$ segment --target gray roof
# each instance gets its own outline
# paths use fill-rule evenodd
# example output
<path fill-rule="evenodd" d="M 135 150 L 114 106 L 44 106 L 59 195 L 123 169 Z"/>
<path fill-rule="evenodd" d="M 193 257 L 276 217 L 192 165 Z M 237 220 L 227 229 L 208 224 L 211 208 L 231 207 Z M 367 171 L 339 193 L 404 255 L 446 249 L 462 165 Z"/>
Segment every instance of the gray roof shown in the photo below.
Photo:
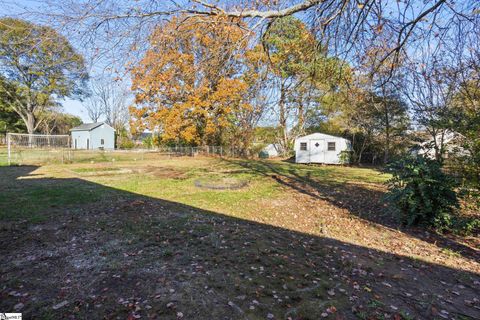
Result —
<path fill-rule="evenodd" d="M 79 126 L 75 127 L 69 130 L 72 131 L 90 131 L 104 124 L 103 122 L 99 122 L 97 123 L 88 123 L 82 124 Z"/>

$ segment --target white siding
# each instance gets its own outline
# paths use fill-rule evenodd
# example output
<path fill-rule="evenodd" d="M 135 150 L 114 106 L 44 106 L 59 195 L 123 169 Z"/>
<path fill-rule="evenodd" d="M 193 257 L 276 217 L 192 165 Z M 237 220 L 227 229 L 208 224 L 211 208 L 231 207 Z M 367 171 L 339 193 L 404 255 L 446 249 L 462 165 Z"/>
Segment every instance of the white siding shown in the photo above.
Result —
<path fill-rule="evenodd" d="M 98 149 L 102 147 L 106 150 L 109 149 L 114 149 L 114 142 L 115 144 L 114 138 L 115 134 L 113 128 L 105 124 L 102 125 L 90 131 L 91 143 L 91 149 Z M 101 141 L 103 139 L 104 144 L 102 146 Z"/>
<path fill-rule="evenodd" d="M 295 141 L 296 163 L 314 163 L 337 164 L 341 164 L 341 159 L 340 154 L 344 151 L 350 151 L 350 142 L 343 138 L 319 133 L 315 133 L 310 135 L 298 138 Z M 335 150 L 328 150 L 329 143 L 335 143 Z M 306 142 L 307 150 L 301 150 L 301 144 Z"/>
<path fill-rule="evenodd" d="M 87 140 L 91 139 L 90 138 L 90 134 L 89 131 L 72 131 L 72 138 L 71 140 L 73 149 L 87 149 Z"/>
<path fill-rule="evenodd" d="M 73 131 L 71 132 L 72 140 L 72 149 L 84 149 L 97 150 L 103 147 L 103 149 L 108 150 L 113 150 L 115 147 L 115 132 L 113 128 L 106 124 L 103 124 L 91 130 Z M 101 143 L 103 138 L 103 144 Z"/>
<path fill-rule="evenodd" d="M 295 144 L 296 160 L 297 163 L 310 163 L 310 143 L 309 139 L 301 138 L 299 138 L 295 140 Z M 307 147 L 307 150 L 300 150 L 300 147 L 301 143 L 306 143 Z"/>

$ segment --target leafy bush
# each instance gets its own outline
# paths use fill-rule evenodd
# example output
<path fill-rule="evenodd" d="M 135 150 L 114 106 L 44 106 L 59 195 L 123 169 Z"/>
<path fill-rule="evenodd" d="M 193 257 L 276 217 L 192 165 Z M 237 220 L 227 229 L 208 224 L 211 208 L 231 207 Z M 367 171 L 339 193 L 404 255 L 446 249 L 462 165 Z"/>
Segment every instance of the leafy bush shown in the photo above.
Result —
<path fill-rule="evenodd" d="M 463 235 L 476 235 L 480 233 L 480 219 L 479 219 L 475 217 L 461 217 L 463 218 L 455 219 L 453 226 L 455 233 Z"/>
<path fill-rule="evenodd" d="M 130 139 L 129 139 L 126 137 L 122 137 L 118 143 L 118 148 L 123 149 L 131 149 L 135 147 L 135 143 Z"/>
<path fill-rule="evenodd" d="M 342 164 L 350 164 L 352 161 L 352 152 L 350 151 L 341 151 L 339 157 L 341 165 Z"/>
<path fill-rule="evenodd" d="M 148 148 L 146 149 L 151 149 L 155 147 L 155 142 L 153 137 L 151 136 L 147 136 L 142 142 L 143 147 Z"/>
<path fill-rule="evenodd" d="M 460 199 L 462 211 L 463 215 L 459 216 L 454 223 L 453 228 L 456 233 L 463 235 L 480 235 L 480 189 L 472 188 L 468 187 L 459 189 L 458 195 Z"/>
<path fill-rule="evenodd" d="M 460 206 L 454 189 L 455 183 L 453 179 L 442 171 L 442 166 L 438 161 L 427 159 L 418 155 L 418 157 L 405 157 L 389 165 L 386 170 L 394 176 L 388 182 L 389 192 L 386 198 L 394 203 L 401 214 L 402 224 L 411 225 L 423 224 L 435 227 L 438 230 L 444 230 L 452 225 L 454 216 L 453 217 L 454 210 Z"/>

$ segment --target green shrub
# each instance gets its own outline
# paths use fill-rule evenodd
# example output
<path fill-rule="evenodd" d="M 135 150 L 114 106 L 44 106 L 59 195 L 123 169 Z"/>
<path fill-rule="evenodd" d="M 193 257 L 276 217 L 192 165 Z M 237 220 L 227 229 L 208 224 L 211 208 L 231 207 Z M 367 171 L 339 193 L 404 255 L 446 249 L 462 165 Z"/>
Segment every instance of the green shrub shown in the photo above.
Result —
<path fill-rule="evenodd" d="M 261 159 L 268 159 L 269 157 L 269 155 L 267 151 L 261 150 L 263 151 L 261 151 L 258 153 L 258 157 Z"/>
<path fill-rule="evenodd" d="M 142 142 L 143 147 L 149 149 L 151 149 L 155 147 L 155 144 L 154 137 L 150 136 L 147 136 Z"/>
<path fill-rule="evenodd" d="M 118 143 L 118 147 L 121 149 L 131 149 L 135 147 L 135 143 L 131 140 L 126 137 L 122 137 Z"/>
<path fill-rule="evenodd" d="M 339 157 L 341 165 L 342 164 L 350 164 L 352 161 L 352 152 L 350 151 L 341 151 Z"/>
<path fill-rule="evenodd" d="M 455 219 L 455 220 L 453 224 L 453 228 L 455 233 L 463 235 L 476 235 L 480 233 L 480 219 L 479 219 L 475 217 L 461 217 L 463 218 Z"/>
<path fill-rule="evenodd" d="M 408 225 L 416 225 L 421 224 L 432 226 L 441 231 L 450 227 L 453 222 L 455 209 L 459 207 L 457 195 L 454 189 L 455 183 L 453 179 L 442 171 L 442 166 L 438 161 L 427 159 L 418 155 L 418 157 L 405 157 L 387 166 L 387 171 L 394 175 L 388 182 L 389 192 L 387 196 L 387 200 L 391 201 L 396 207 L 400 213 L 402 223 Z"/>

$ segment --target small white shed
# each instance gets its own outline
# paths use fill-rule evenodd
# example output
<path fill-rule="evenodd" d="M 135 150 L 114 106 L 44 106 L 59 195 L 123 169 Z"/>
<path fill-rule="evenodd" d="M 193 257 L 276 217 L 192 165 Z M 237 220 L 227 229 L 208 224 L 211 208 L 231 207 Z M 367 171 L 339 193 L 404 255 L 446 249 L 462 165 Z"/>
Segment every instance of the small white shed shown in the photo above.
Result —
<path fill-rule="evenodd" d="M 342 160 L 341 153 L 351 151 L 351 145 L 349 140 L 343 138 L 321 133 L 314 133 L 309 135 L 297 138 L 294 145 L 296 160 L 297 163 L 314 163 L 337 164 L 343 163 Z"/>
<path fill-rule="evenodd" d="M 115 131 L 112 127 L 105 123 L 102 122 L 98 123 L 89 123 L 78 126 L 71 129 L 71 133 L 72 149 L 86 149 L 90 150 L 101 149 L 110 150 L 115 148 Z"/>

